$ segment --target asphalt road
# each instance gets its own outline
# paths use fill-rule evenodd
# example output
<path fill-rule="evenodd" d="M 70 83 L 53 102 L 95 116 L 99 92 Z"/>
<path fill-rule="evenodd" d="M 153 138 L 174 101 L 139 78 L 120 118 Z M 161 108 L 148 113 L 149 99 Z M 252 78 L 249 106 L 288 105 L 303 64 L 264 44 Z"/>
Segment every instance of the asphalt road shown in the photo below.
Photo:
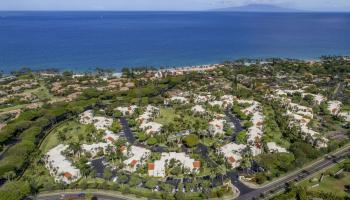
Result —
<path fill-rule="evenodd" d="M 287 187 L 288 183 L 298 182 L 304 178 L 316 173 L 328 167 L 341 160 L 345 157 L 349 155 L 349 148 L 345 148 L 345 149 L 334 154 L 333 153 L 333 158 L 329 159 L 325 159 L 312 165 L 307 167 L 303 170 L 298 173 L 294 174 L 290 176 L 287 176 L 265 187 L 258 189 L 256 189 L 252 191 L 247 193 L 241 192 L 241 195 L 236 199 L 239 200 L 247 200 L 266 197 L 267 196 L 277 191 L 279 191 Z"/>
<path fill-rule="evenodd" d="M 123 131 L 125 135 L 125 136 L 130 144 L 134 144 L 135 140 L 136 140 L 130 128 L 127 120 L 123 117 L 121 117 L 120 120 L 121 126 L 122 124 Z"/>
<path fill-rule="evenodd" d="M 231 137 L 231 140 L 234 141 L 235 141 L 236 136 L 240 131 L 244 130 L 241 124 L 239 119 L 234 115 L 232 114 L 230 110 L 226 110 L 225 113 L 225 115 L 229 118 L 230 122 L 234 124 L 235 127 L 234 132 Z"/>

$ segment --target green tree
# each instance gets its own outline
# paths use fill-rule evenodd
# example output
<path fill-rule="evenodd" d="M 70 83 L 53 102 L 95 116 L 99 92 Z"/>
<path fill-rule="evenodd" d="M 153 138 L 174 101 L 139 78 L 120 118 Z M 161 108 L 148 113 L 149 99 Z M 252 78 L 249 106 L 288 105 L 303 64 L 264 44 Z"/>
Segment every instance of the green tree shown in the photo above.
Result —
<path fill-rule="evenodd" d="M 151 138 L 147 139 L 147 144 L 149 145 L 153 145 L 157 144 L 158 140 L 154 137 L 149 137 Z"/>
<path fill-rule="evenodd" d="M 121 131 L 122 127 L 118 121 L 114 120 L 110 129 L 112 131 L 115 133 L 117 133 Z"/>
<path fill-rule="evenodd" d="M 157 185 L 157 181 L 154 179 L 150 179 L 145 183 L 145 187 L 149 189 L 154 189 Z"/>
<path fill-rule="evenodd" d="M 240 131 L 236 136 L 236 143 L 241 144 L 246 144 L 247 142 L 247 135 L 246 131 Z"/>
<path fill-rule="evenodd" d="M 142 181 L 140 178 L 134 175 L 132 176 L 131 177 L 129 181 L 129 185 L 132 187 L 133 187 L 140 184 Z"/>
<path fill-rule="evenodd" d="M 148 139 L 148 135 L 147 135 L 143 132 L 139 132 L 137 135 L 138 140 L 141 142 L 146 141 Z"/>
<path fill-rule="evenodd" d="M 110 168 L 105 168 L 104 171 L 103 176 L 105 180 L 110 180 L 112 176 L 112 173 Z"/>
<path fill-rule="evenodd" d="M 29 183 L 25 181 L 10 181 L 12 182 L 8 182 L 1 187 L 0 190 L 0 198 L 6 200 L 19 200 L 30 195 L 31 191 L 31 189 Z"/>
<path fill-rule="evenodd" d="M 128 179 L 129 178 L 125 175 L 123 174 L 118 177 L 118 182 L 122 184 L 123 184 L 127 183 Z"/>
<path fill-rule="evenodd" d="M 186 145 L 187 146 L 191 148 L 195 146 L 199 143 L 199 138 L 198 136 L 193 134 L 190 134 L 186 136 L 183 139 L 183 141 Z"/>

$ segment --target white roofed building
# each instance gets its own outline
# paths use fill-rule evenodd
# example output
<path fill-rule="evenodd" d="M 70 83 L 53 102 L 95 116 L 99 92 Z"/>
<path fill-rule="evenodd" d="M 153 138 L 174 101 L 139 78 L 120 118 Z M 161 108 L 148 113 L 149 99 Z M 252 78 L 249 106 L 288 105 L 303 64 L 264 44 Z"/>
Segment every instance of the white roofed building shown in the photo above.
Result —
<path fill-rule="evenodd" d="M 120 111 L 124 116 L 127 115 L 132 115 L 134 112 L 138 107 L 134 105 L 130 105 L 132 106 L 124 107 L 117 107 L 116 110 Z"/>
<path fill-rule="evenodd" d="M 80 114 L 80 120 L 79 120 L 81 124 L 92 124 L 94 125 L 96 129 L 101 130 L 106 130 L 111 127 L 112 123 L 113 123 L 113 119 L 108 117 L 104 117 L 98 116 L 99 117 L 94 116 L 93 112 L 92 110 L 88 110 Z"/>
<path fill-rule="evenodd" d="M 123 162 L 125 165 L 125 170 L 131 172 L 135 172 L 137 169 L 137 167 L 145 164 L 145 160 L 150 156 L 151 152 L 151 151 L 145 148 L 132 145 L 134 146 L 131 146 L 130 150 L 127 154 L 129 158 Z"/>
<path fill-rule="evenodd" d="M 194 98 L 194 103 L 198 104 L 202 104 L 207 102 L 211 100 L 212 98 L 212 96 L 210 95 L 195 95 Z"/>
<path fill-rule="evenodd" d="M 243 151 L 247 146 L 242 144 L 230 143 L 225 145 L 220 148 L 220 152 L 224 154 L 224 156 L 234 169 L 240 165 L 240 160 L 242 159 L 242 155 L 241 155 Z"/>
<path fill-rule="evenodd" d="M 203 114 L 207 111 L 203 108 L 204 107 L 200 105 L 196 105 L 192 107 L 191 110 L 193 113 L 199 114 Z"/>
<path fill-rule="evenodd" d="M 82 144 L 81 148 L 82 148 L 83 151 L 91 153 L 92 157 L 98 156 L 97 155 L 101 150 L 104 154 L 106 150 L 109 145 L 110 144 L 104 143 L 96 143 L 94 144 Z"/>
<path fill-rule="evenodd" d="M 224 125 L 226 122 L 226 120 L 222 119 L 214 119 L 214 120 L 209 122 L 209 133 L 210 131 L 211 135 L 215 136 L 216 135 L 220 135 L 225 134 L 224 129 Z"/>
<path fill-rule="evenodd" d="M 79 120 L 81 124 L 92 124 L 93 122 L 93 114 L 92 110 L 88 110 L 79 115 L 80 116 L 80 120 Z"/>
<path fill-rule="evenodd" d="M 269 152 L 274 153 L 287 153 L 287 150 L 284 148 L 278 145 L 274 142 L 269 142 L 267 143 L 267 147 L 269 151 Z"/>
<path fill-rule="evenodd" d="M 94 117 L 93 119 L 93 123 L 96 128 L 96 129 L 101 130 L 107 130 L 112 126 L 113 120 L 112 118 L 106 117 Z"/>
<path fill-rule="evenodd" d="M 350 112 L 343 112 L 339 113 L 339 116 L 345 118 L 343 119 L 347 122 L 350 122 Z"/>
<path fill-rule="evenodd" d="M 158 133 L 160 132 L 163 125 L 156 122 L 148 122 L 146 123 L 142 123 L 140 126 L 140 128 L 146 132 L 148 134 L 153 134 Z"/>
<path fill-rule="evenodd" d="M 209 102 L 210 105 L 214 107 L 215 106 L 217 106 L 221 108 L 224 107 L 224 102 L 222 101 L 218 101 L 217 100 Z"/>
<path fill-rule="evenodd" d="M 328 104 L 328 109 L 331 114 L 332 115 L 336 115 L 340 112 L 342 104 L 340 101 L 329 101 Z"/>
<path fill-rule="evenodd" d="M 165 177 L 166 175 L 166 168 L 169 162 L 173 159 L 179 161 L 183 167 L 189 169 L 191 173 L 192 172 L 193 172 L 197 173 L 200 167 L 200 161 L 196 161 L 192 159 L 187 155 L 183 152 L 180 153 L 174 152 L 165 153 L 163 152 L 160 160 L 157 160 L 153 163 L 149 163 L 148 166 L 148 174 L 149 176 L 160 177 Z"/>
<path fill-rule="evenodd" d="M 169 99 L 166 99 L 164 102 L 165 105 L 167 105 L 171 103 L 187 104 L 189 103 L 189 100 L 187 98 L 180 96 L 174 96 Z"/>
<path fill-rule="evenodd" d="M 62 153 L 64 151 L 68 148 L 68 145 L 65 145 L 61 144 L 53 148 L 44 156 L 44 160 L 46 168 L 49 169 L 51 177 L 52 176 L 54 176 L 56 182 L 70 183 L 76 181 L 81 177 L 80 170 L 73 166 L 72 162 L 67 159 Z"/>

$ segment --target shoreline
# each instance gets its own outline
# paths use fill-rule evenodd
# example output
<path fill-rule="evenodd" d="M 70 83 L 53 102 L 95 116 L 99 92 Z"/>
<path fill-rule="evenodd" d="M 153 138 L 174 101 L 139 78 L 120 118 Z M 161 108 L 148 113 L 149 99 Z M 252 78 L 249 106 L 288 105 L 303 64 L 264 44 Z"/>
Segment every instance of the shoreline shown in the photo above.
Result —
<path fill-rule="evenodd" d="M 117 74 L 122 73 L 122 69 L 127 69 L 135 71 L 142 71 L 147 70 L 153 72 L 170 72 L 174 71 L 181 72 L 196 71 L 212 69 L 223 64 L 225 61 L 221 61 L 221 62 L 201 64 L 172 66 L 141 66 L 109 67 L 97 67 L 93 68 L 91 67 L 84 69 L 78 70 L 74 68 L 78 67 L 66 68 L 59 68 L 51 67 L 35 69 L 34 67 L 22 67 L 16 68 L 10 71 L 6 71 L 0 68 L 0 72 L 3 72 L 3 76 L 9 76 L 14 71 L 18 71 L 25 68 L 37 73 L 44 73 L 61 74 L 66 71 L 72 72 L 72 73 L 77 75 L 84 74 L 90 74 L 95 75 L 99 69 L 112 72 L 113 74 Z M 322 55 L 317 58 L 297 58 L 277 57 L 255 58 L 242 58 L 230 60 L 226 61 L 232 62 L 237 62 L 246 61 L 242 64 L 248 66 L 251 64 L 259 64 L 257 63 L 265 64 L 271 62 L 272 59 L 276 59 L 296 61 L 305 62 L 322 62 L 322 56 L 329 56 L 327 55 Z M 350 60 L 350 55 L 328 55 L 331 57 L 337 58 L 341 58 L 346 60 Z"/>

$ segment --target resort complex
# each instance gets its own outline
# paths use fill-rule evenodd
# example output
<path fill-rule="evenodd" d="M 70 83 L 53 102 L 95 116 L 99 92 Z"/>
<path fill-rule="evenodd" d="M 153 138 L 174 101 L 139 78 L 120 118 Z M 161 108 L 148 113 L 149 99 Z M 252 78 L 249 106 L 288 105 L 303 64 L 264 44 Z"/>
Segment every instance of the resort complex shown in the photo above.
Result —
<path fill-rule="evenodd" d="M 323 57 L 317 61 L 279 59 L 255 60 L 240 60 L 212 65 L 157 70 L 144 68 L 126 68 L 120 73 L 99 69 L 98 73 L 74 73 L 69 71 L 59 72 L 50 70 L 36 71 L 25 69 L 14 71 L 11 76 L 3 76 L 0 81 L 0 139 L 1 143 L 0 166 L 1 186 L 0 199 L 21 199 L 40 193 L 69 190 L 82 191 L 95 190 L 117 192 L 132 198 L 165 199 L 208 199 L 212 198 L 243 199 L 294 199 L 289 196 L 296 196 L 300 199 L 336 199 L 349 198 L 349 188 L 331 192 L 322 190 L 323 178 L 318 179 L 312 185 L 305 183 L 320 172 L 330 167 L 337 167 L 337 172 L 329 175 L 350 186 L 350 161 L 348 157 L 350 131 L 350 61 L 343 57 Z M 323 174 L 326 181 L 332 180 Z"/>

